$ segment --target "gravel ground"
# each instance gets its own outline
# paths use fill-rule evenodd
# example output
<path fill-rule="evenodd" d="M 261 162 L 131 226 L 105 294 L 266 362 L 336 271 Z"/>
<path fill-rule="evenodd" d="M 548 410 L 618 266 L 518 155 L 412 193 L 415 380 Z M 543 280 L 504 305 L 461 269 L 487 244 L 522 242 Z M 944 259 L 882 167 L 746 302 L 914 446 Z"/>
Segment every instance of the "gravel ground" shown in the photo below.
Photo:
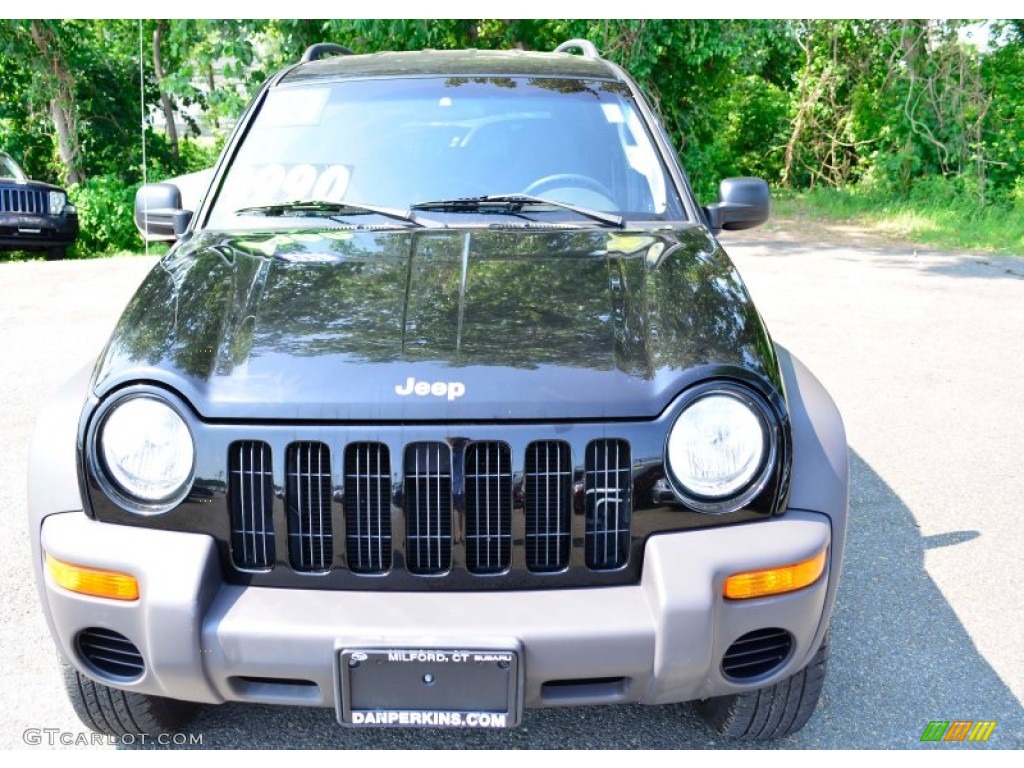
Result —
<path fill-rule="evenodd" d="M 851 529 L 833 631 L 831 666 L 820 709 L 803 731 L 774 745 L 780 748 L 1024 748 L 1024 624 L 1018 566 L 1024 538 L 1018 516 L 1024 472 L 1024 409 L 1020 401 L 1024 371 L 1024 260 L 934 253 L 831 237 L 832 242 L 801 242 L 783 229 L 724 238 L 777 341 L 801 357 L 831 391 L 845 417 L 852 454 Z M 125 302 L 154 260 L 140 257 L 81 262 L 0 264 L 0 371 L 5 391 L 0 448 L 0 512 L 11 535 L 0 540 L 0 636 L 8 672 L 0 693 L 5 722 L 0 728 L 0 748 L 25 747 L 25 729 L 55 728 L 88 739 L 67 703 L 31 575 L 25 521 L 25 460 L 32 423 L 43 401 L 62 381 L 96 355 Z M 342 730 L 329 710 L 226 705 L 206 710 L 189 729 L 209 748 L 636 748 L 743 747 L 714 737 L 686 706 L 580 708 L 529 712 L 521 729 L 505 732 Z M 998 724 L 986 745 L 921 744 L 918 740 L 929 720 L 997 720 Z"/>

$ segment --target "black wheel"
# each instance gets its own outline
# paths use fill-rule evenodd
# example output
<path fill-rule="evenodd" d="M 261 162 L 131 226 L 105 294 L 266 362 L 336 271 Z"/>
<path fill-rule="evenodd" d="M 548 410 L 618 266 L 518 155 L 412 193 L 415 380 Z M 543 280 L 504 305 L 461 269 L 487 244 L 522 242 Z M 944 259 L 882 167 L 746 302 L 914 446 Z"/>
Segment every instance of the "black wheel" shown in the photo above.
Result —
<path fill-rule="evenodd" d="M 825 679 L 828 650 L 828 634 L 808 666 L 788 678 L 773 685 L 752 692 L 705 699 L 696 703 L 697 712 L 718 733 L 727 737 L 760 740 L 780 738 L 797 732 L 808 722 L 817 705 Z"/>
<path fill-rule="evenodd" d="M 120 690 L 98 683 L 83 675 L 62 659 L 61 663 L 67 695 L 77 715 L 86 726 L 96 732 L 117 737 L 146 735 L 155 737 L 159 734 L 175 733 L 196 714 L 201 705 L 161 697 Z"/>
<path fill-rule="evenodd" d="M 67 248 L 63 246 L 46 247 L 46 260 L 63 260 L 66 255 Z"/>

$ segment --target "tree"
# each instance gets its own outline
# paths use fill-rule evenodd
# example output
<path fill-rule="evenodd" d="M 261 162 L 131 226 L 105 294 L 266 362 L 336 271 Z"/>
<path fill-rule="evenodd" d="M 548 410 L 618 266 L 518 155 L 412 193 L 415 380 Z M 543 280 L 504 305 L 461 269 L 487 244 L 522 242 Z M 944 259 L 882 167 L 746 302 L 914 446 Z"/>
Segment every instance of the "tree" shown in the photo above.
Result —
<path fill-rule="evenodd" d="M 166 124 L 166 133 L 172 156 L 175 161 L 180 160 L 180 155 L 174 107 L 170 94 L 164 90 L 163 85 L 166 75 L 163 67 L 161 50 L 163 36 L 167 26 L 167 20 L 160 19 L 156 21 L 153 33 L 152 54 L 154 73 L 159 87 L 161 107 L 163 111 Z"/>
<path fill-rule="evenodd" d="M 11 67 L 8 72 L 12 79 L 25 78 L 19 90 L 26 103 L 21 110 L 30 125 L 33 111 L 42 107 L 47 113 L 56 138 L 56 146 L 60 160 L 61 177 L 68 185 L 84 181 L 85 174 L 82 164 L 78 107 L 76 95 L 76 79 L 67 55 L 73 39 L 68 33 L 68 27 L 59 22 L 38 20 L 7 20 L 3 22 L 0 46 L 3 56 L 19 64 L 17 68 Z"/>

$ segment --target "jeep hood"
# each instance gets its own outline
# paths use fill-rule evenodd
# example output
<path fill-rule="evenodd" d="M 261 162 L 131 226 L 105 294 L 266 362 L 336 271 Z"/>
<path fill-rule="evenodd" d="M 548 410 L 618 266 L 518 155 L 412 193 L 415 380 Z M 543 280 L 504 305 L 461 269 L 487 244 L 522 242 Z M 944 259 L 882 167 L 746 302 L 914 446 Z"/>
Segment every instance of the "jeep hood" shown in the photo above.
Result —
<path fill-rule="evenodd" d="M 640 418 L 655 417 L 684 388 L 707 377 L 725 376 L 781 391 L 777 362 L 765 329 L 730 261 L 705 229 L 695 225 L 673 231 L 438 229 L 408 231 L 327 231 L 292 233 L 203 233 L 181 243 L 150 272 L 127 307 L 96 367 L 93 390 L 100 398 L 121 385 L 144 381 L 159 383 L 183 395 L 203 418 L 372 422 Z"/>

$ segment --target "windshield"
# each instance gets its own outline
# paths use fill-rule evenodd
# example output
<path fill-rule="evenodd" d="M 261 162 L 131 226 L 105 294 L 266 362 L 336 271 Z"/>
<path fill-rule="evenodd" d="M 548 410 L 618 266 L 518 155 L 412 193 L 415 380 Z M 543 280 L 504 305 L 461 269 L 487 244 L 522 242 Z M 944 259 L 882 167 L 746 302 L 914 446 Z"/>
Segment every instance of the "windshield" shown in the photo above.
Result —
<path fill-rule="evenodd" d="M 407 210 L 419 203 L 496 195 L 522 194 L 632 219 L 666 220 L 683 218 L 682 207 L 625 85 L 607 82 L 538 78 L 448 77 L 353 81 L 280 87 L 270 92 L 248 131 L 216 198 L 208 224 L 211 228 L 265 228 L 286 224 L 243 210 L 296 201 L 343 202 Z M 531 218 L 586 224 L 588 220 L 561 207 L 530 211 Z M 433 217 L 460 219 L 466 212 L 432 213 Z M 489 209 L 479 209 L 476 214 L 495 215 Z"/>
<path fill-rule="evenodd" d="M 22 181 L 26 179 L 25 175 L 11 157 L 0 151 L 0 178 L 7 178 Z"/>

